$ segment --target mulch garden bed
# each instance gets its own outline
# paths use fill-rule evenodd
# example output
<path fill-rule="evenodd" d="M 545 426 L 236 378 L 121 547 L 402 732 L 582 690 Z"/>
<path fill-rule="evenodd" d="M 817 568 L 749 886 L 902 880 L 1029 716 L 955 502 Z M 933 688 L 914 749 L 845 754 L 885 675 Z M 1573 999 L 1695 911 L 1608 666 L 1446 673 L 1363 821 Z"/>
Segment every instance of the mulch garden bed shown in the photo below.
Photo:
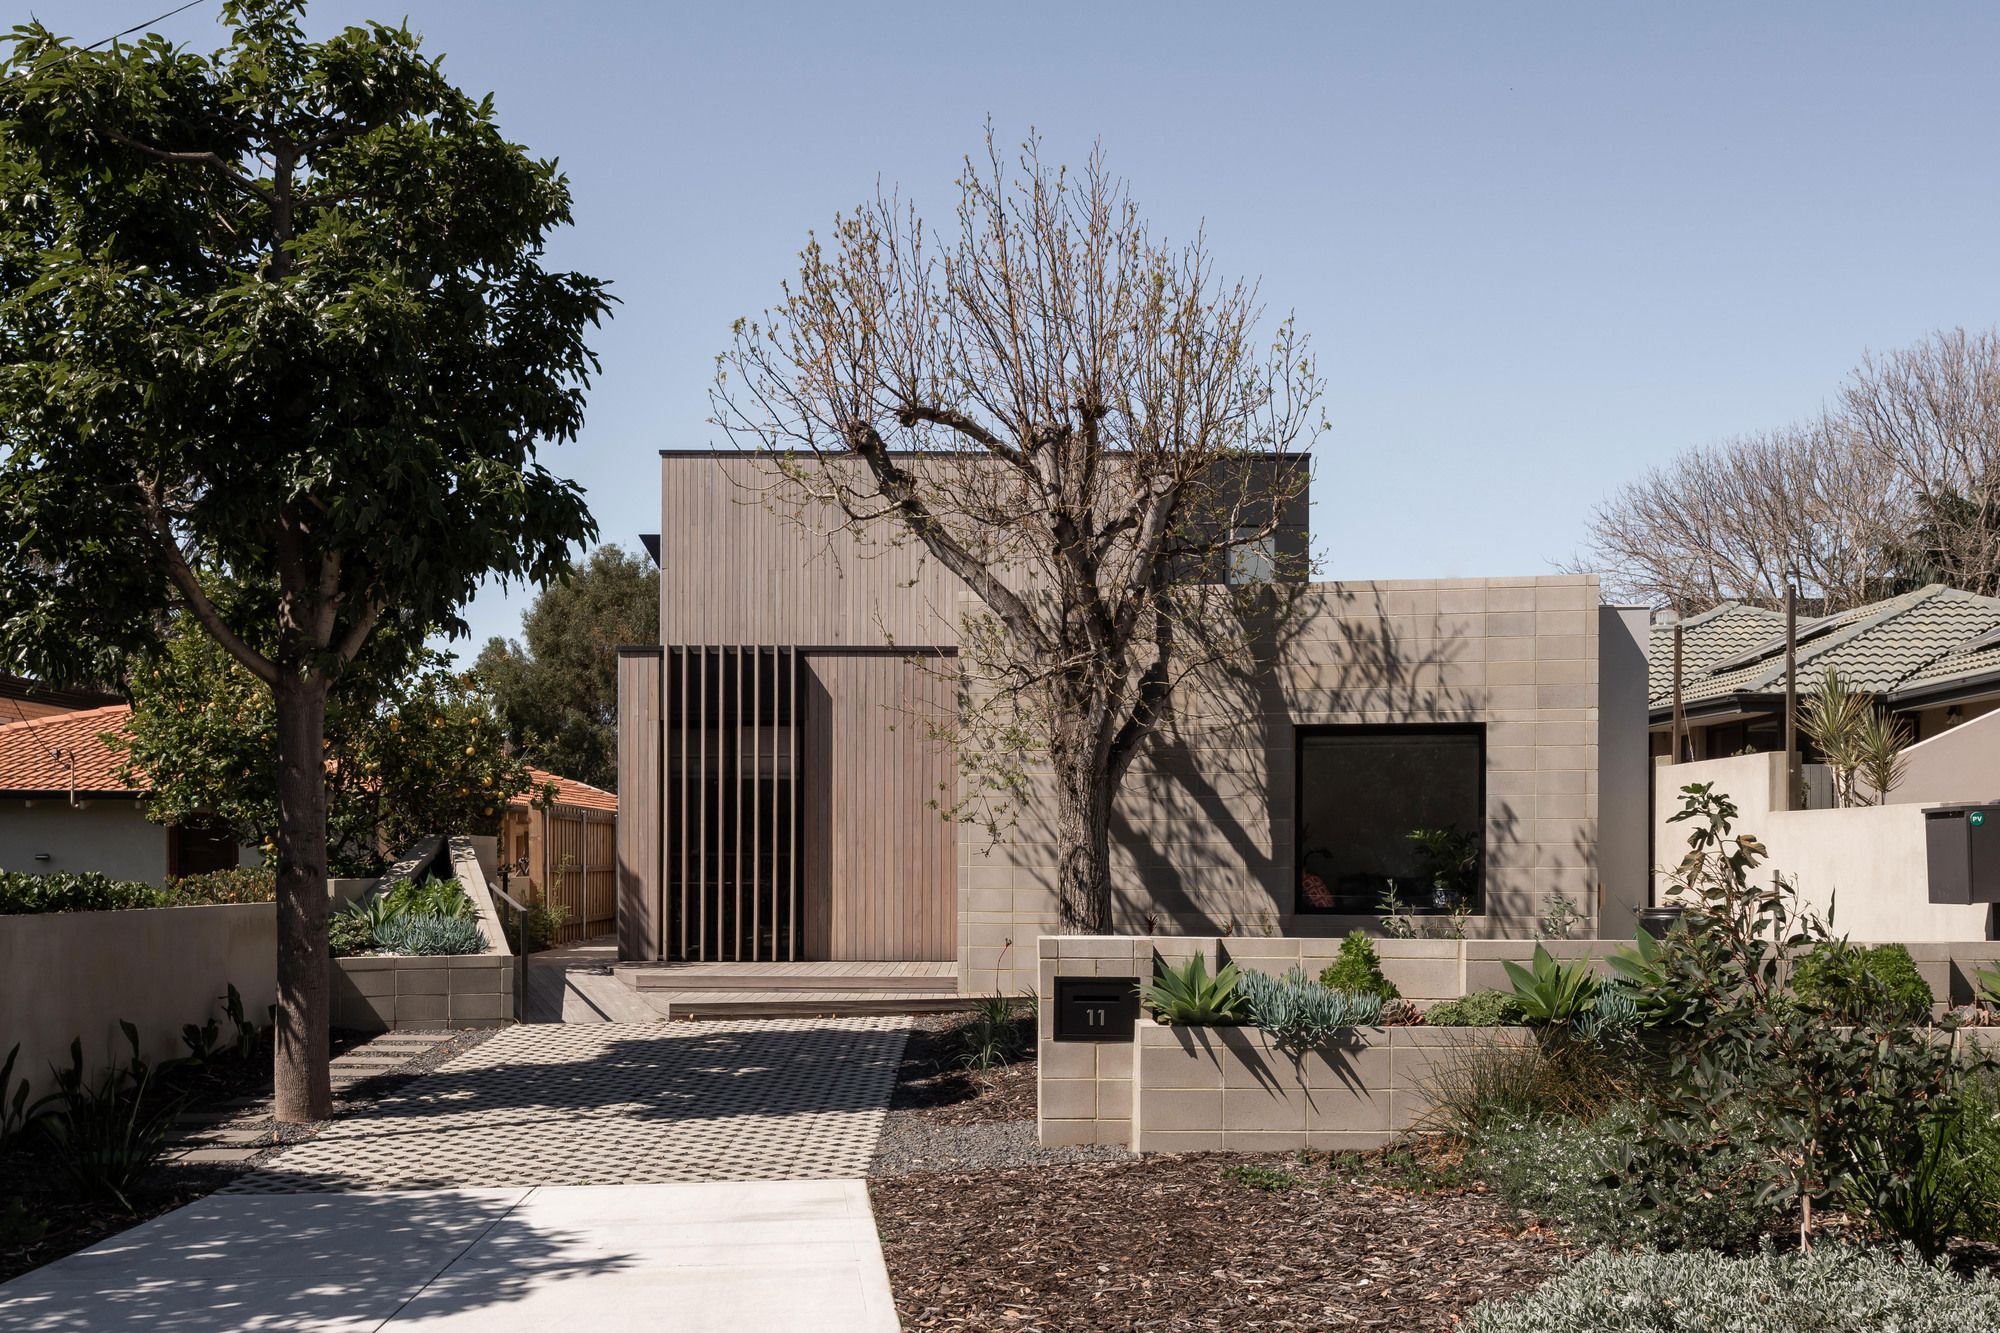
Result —
<path fill-rule="evenodd" d="M 1519 1225 L 1497 1200 L 1469 1186 L 1429 1192 L 1375 1183 L 1346 1158 L 1335 1172 L 1288 1158 L 1204 1154 L 1116 1163 L 901 1175 L 871 1180 L 870 1191 L 900 1316 L 908 1329 L 1138 1330 L 1335 1329 L 1426 1330 L 1452 1328 L 1458 1314 L 1478 1301 L 1527 1291 L 1552 1274 L 1569 1252 L 1547 1231 Z M 1235 1178 L 1224 1169 L 1247 1165 L 1275 1174 Z"/>
<path fill-rule="evenodd" d="M 890 1111 L 911 1111 L 931 1124 L 974 1124 L 1036 1119 L 1036 1071 L 1032 1017 L 1020 1020 L 1026 1057 L 1014 1063 L 984 1071 L 967 1070 L 960 1061 L 964 1048 L 958 1035 L 968 1021 L 962 1013 L 915 1019 L 902 1059 Z"/>

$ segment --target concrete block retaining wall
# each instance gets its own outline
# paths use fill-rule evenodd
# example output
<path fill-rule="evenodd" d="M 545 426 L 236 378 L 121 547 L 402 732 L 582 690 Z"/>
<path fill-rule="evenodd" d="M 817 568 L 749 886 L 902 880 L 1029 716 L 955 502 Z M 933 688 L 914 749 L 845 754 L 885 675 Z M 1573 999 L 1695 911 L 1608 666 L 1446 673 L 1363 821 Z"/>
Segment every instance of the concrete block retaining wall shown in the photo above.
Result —
<path fill-rule="evenodd" d="M 1139 1152 L 1357 1150 L 1380 1147 L 1419 1123 L 1430 1106 L 1427 1083 L 1434 1064 L 1457 1049 L 1529 1042 L 1531 1035 L 1522 1028 L 1352 1028 L 1335 1041 L 1301 1051 L 1280 1050 L 1268 1032 L 1252 1027 L 1191 1028 L 1162 1025 L 1142 1017 L 1137 1028 L 1131 1146 Z"/>
<path fill-rule="evenodd" d="M 1292 1058 L 1253 1028 L 1181 1029 L 1143 1019 L 1132 1041 L 1060 1042 L 1054 1040 L 1054 983 L 1057 976 L 1149 979 L 1160 962 L 1174 966 L 1199 953 L 1212 973 L 1225 964 L 1277 974 L 1299 965 L 1315 975 L 1338 954 L 1338 940 L 1322 938 L 1155 936 L 1042 936 L 1038 946 L 1038 1126 L 1043 1145 L 1129 1144 L 1141 1151 L 1263 1150 L 1376 1146 L 1412 1124 L 1424 1109 L 1420 1074 L 1444 1047 L 1524 1039 L 1525 1029 L 1361 1028 L 1350 1047 Z M 1502 962 L 1530 960 L 1535 941 L 1374 940 L 1384 972 L 1408 998 L 1423 1005 L 1481 990 L 1509 988 Z M 1908 949 L 1942 1007 L 1970 1002 L 1975 973 L 2000 964 L 2000 941 L 1908 944 Z M 1625 941 L 1552 941 L 1545 946 L 1558 957 L 1602 959 Z"/>
<path fill-rule="evenodd" d="M 379 1032 L 391 1030 L 492 1027 L 512 1023 L 515 1014 L 516 962 L 512 955 L 488 954 L 425 957 L 361 956 L 333 959 L 330 979 L 334 1027 L 350 1031 Z"/>

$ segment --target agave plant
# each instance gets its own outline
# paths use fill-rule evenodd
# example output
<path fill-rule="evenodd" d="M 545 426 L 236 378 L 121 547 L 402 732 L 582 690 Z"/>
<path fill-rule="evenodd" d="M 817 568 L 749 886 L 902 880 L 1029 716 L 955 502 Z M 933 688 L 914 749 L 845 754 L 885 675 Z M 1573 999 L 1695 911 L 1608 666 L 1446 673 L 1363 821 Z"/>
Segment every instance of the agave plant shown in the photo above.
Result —
<path fill-rule="evenodd" d="M 1250 1021 L 1268 1032 L 1280 1048 L 1306 1048 L 1326 1040 L 1341 1029 L 1375 1024 L 1382 1016 L 1383 1000 L 1371 992 L 1334 990 L 1323 985 L 1297 966 L 1280 977 L 1254 971 L 1242 974 L 1240 985 Z"/>
<path fill-rule="evenodd" d="M 1592 1010 L 1601 985 L 1586 958 L 1562 962 L 1550 955 L 1544 946 L 1537 944 L 1530 968 L 1524 968 L 1512 961 L 1503 961 L 1503 966 L 1513 984 L 1516 996 L 1525 1017 L 1533 1025 L 1570 1027 Z"/>
<path fill-rule="evenodd" d="M 1636 934 L 1632 945 L 1612 952 L 1606 960 L 1615 984 L 1629 997 L 1636 1011 L 1638 1026 L 1650 1028 L 1672 1027 L 1687 1021 L 1692 1011 L 1689 1001 L 1672 985 L 1664 959 L 1666 945 L 1642 929 Z"/>
<path fill-rule="evenodd" d="M 399 916 L 375 934 L 377 947 L 391 954 L 425 956 L 481 954 L 487 946 L 480 924 L 475 918 L 420 915 Z"/>
<path fill-rule="evenodd" d="M 1152 982 L 1139 988 L 1141 999 L 1161 1023 L 1196 1026 L 1239 1023 L 1245 1014 L 1245 999 L 1238 986 L 1242 976 L 1234 964 L 1227 964 L 1212 978 L 1208 976 L 1204 957 L 1196 953 L 1178 968 L 1160 962 Z"/>

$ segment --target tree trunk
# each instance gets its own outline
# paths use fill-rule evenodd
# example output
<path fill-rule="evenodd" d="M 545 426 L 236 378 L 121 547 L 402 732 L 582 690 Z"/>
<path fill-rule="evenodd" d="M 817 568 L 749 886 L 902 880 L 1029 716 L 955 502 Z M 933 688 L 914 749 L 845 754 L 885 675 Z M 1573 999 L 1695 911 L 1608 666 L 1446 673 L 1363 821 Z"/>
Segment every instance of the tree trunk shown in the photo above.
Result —
<path fill-rule="evenodd" d="M 274 1062 L 275 1111 L 278 1122 L 296 1123 L 320 1120 L 331 1114 L 329 1062 L 330 1001 L 328 988 L 326 802 L 323 746 L 327 682 L 314 673 L 301 680 L 288 675 L 275 686 L 278 806 L 276 896 L 277 930 L 277 1007 Z"/>
<path fill-rule="evenodd" d="M 1112 799 L 1110 776 L 1087 752 L 1081 755 L 1055 755 L 1057 795 L 1058 891 L 1064 929 L 1071 934 L 1111 934 L 1111 890 L 1108 860 L 1109 827 Z"/>

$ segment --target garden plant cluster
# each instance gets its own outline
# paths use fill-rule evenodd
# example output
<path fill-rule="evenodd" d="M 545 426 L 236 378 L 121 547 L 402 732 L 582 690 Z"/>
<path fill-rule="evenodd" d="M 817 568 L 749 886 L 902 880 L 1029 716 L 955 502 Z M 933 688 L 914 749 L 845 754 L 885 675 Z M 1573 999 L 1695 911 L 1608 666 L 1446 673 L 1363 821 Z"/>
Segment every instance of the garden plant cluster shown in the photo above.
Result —
<path fill-rule="evenodd" d="M 217 1018 L 181 1027 L 185 1055 L 156 1063 L 143 1058 L 138 1026 L 127 1020 L 118 1022 L 129 1050 L 125 1059 L 90 1077 L 81 1038 L 71 1040 L 68 1065 L 49 1069 L 53 1090 L 31 1098 L 28 1070 L 18 1070 L 19 1044 L 0 1057 L 0 1236 L 0 1277 L 30 1265 L 25 1258 L 59 1226 L 99 1232 L 162 1206 L 154 1172 L 164 1156 L 176 1114 L 190 1104 L 249 1089 L 269 1089 L 273 1012 L 252 1016 L 232 983 L 221 1000 L 229 1031 Z"/>
<path fill-rule="evenodd" d="M 484 952 L 488 945 L 472 904 L 457 878 L 408 878 L 387 891 L 355 901 L 332 915 L 328 928 L 329 946 L 335 957 L 370 953 L 409 956 L 463 955 Z"/>
<path fill-rule="evenodd" d="M 1535 1041 L 1457 1046 L 1432 1069 L 1427 1143 L 1525 1216 L 1546 1221 L 1597 1252 L 1529 1296 L 1478 1307 L 1469 1326 L 1491 1333 L 1546 1329 L 1651 1330 L 1985 1329 L 2000 1327 L 2000 1283 L 1989 1270 L 2000 1235 L 2000 1065 L 1976 1038 L 2000 1013 L 2000 971 L 1978 974 L 1976 1003 L 1935 1016 L 1935 997 L 1902 946 L 1856 947 L 1803 907 L 1784 874 L 1756 875 L 1766 851 L 1753 835 L 1735 833 L 1736 806 L 1706 783 L 1681 791 L 1690 850 L 1673 874 L 1684 916 L 1659 940 L 1644 934 L 1611 956 L 1601 977 L 1588 959 L 1559 961 L 1538 945 L 1532 965 L 1506 964 L 1513 987 L 1436 1004 L 1420 1016 L 1394 997 L 1364 936 L 1350 937 L 1339 960 L 1316 980 L 1297 970 L 1278 978 L 1225 966 L 1211 978 L 1199 958 L 1159 973 L 1141 995 L 1162 1023 L 1255 1023 L 1294 1048 L 1332 1039 L 1343 1025 L 1402 1023 L 1529 1026 Z"/>
<path fill-rule="evenodd" d="M 275 874 L 267 867 L 243 867 L 170 879 L 164 886 L 138 881 L 117 880 L 99 873 L 30 873 L 0 870 L 0 916 L 64 912 L 108 911 L 274 901 Z"/>

